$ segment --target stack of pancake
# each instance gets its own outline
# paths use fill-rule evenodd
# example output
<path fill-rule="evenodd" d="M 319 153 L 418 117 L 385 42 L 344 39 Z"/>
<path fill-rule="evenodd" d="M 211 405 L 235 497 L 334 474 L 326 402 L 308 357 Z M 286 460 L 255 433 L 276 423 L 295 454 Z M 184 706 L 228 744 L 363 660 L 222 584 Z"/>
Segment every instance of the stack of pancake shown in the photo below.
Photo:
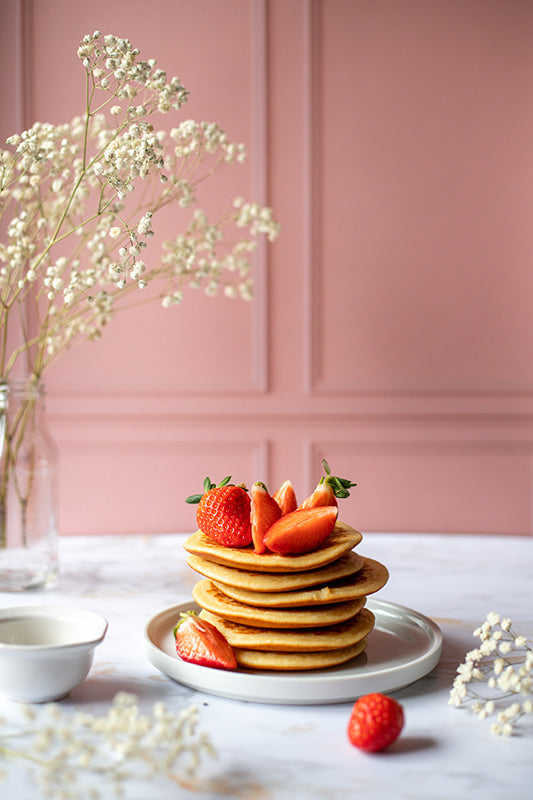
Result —
<path fill-rule="evenodd" d="M 357 554 L 354 549 L 362 539 L 362 534 L 338 520 L 333 532 L 324 544 L 314 551 L 300 555 L 258 554 L 251 548 L 231 548 L 220 546 L 200 531 L 190 536 L 184 546 L 189 555 L 187 562 L 192 569 L 204 576 L 193 588 L 193 597 L 201 608 L 200 616 L 214 624 L 225 636 L 233 648 L 238 664 L 242 667 L 267 670 L 296 670 L 319 669 L 344 663 L 363 652 L 375 622 L 374 615 L 365 606 L 367 596 L 379 590 L 388 581 L 388 569 L 377 561 Z"/>

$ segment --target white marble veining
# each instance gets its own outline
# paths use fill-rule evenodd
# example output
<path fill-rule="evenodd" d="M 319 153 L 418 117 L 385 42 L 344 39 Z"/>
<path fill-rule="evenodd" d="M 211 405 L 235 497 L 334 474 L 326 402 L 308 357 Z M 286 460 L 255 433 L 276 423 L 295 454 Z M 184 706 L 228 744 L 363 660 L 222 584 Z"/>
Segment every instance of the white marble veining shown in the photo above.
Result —
<path fill-rule="evenodd" d="M 533 637 L 533 538 L 407 534 L 366 534 L 357 551 L 386 563 L 392 576 L 378 598 L 410 607 L 434 619 L 445 634 L 441 662 L 429 676 L 394 694 L 404 707 L 406 723 L 402 736 L 387 752 L 370 757 L 351 747 L 345 733 L 352 702 L 331 705 L 283 706 L 231 700 L 197 692 L 167 678 L 148 663 L 141 634 L 146 619 L 164 608 L 189 600 L 196 575 L 185 564 L 184 535 L 64 538 L 61 543 L 61 575 L 55 587 L 46 591 L 21 594 L 0 594 L 1 606 L 72 603 L 103 614 L 110 623 L 106 639 L 98 648 L 89 678 L 60 704 L 67 710 L 75 707 L 103 713 L 118 690 L 134 691 L 145 711 L 160 699 L 177 709 L 195 702 L 201 709 L 201 727 L 208 732 L 218 752 L 218 760 L 206 762 L 197 785 L 191 789 L 154 783 L 147 798 L 146 789 L 130 784 L 126 796 L 135 800 L 169 800 L 174 797 L 219 800 L 327 800 L 333 798 L 364 797 L 370 800 L 448 800 L 453 797 L 498 800 L 528 796 L 533 784 L 533 721 L 520 726 L 522 733 L 509 739 L 491 736 L 488 721 L 480 721 L 467 711 L 452 708 L 446 702 L 457 664 L 478 642 L 471 633 L 491 609 L 512 618 L 518 630 Z M 8 800 L 38 800 L 39 795 L 20 765 L 0 758 L 0 766 L 7 774 L 0 786 L 0 796 Z M 0 696 L 0 716 L 8 721 L 17 714 L 16 704 Z"/>

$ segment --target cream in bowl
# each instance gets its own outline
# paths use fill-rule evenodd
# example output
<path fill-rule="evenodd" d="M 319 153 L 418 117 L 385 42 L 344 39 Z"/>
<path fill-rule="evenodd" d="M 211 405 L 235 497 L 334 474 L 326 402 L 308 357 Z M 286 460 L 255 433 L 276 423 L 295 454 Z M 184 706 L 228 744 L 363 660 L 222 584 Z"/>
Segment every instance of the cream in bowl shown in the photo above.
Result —
<path fill-rule="evenodd" d="M 0 610 L 0 691 L 13 700 L 26 703 L 50 702 L 65 696 L 86 678 L 92 665 L 95 647 L 104 639 L 108 624 L 105 618 L 91 611 L 63 606 L 29 606 L 25 607 L 8 607 Z"/>

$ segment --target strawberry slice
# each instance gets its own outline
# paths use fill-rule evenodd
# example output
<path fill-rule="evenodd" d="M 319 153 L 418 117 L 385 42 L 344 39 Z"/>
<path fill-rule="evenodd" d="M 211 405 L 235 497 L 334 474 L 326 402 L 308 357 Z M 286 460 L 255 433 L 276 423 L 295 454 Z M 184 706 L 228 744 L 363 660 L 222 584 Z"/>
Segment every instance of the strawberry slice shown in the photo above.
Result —
<path fill-rule="evenodd" d="M 322 479 L 310 496 L 304 500 L 300 507 L 302 510 L 320 507 L 323 506 L 336 506 L 338 505 L 333 488 Z"/>
<path fill-rule="evenodd" d="M 297 502 L 294 489 L 290 480 L 286 480 L 280 487 L 273 497 L 277 503 L 281 510 L 282 515 L 293 512 L 297 507 Z"/>
<path fill-rule="evenodd" d="M 331 471 L 327 461 L 323 458 L 322 463 L 325 474 L 320 480 L 317 486 L 311 495 L 301 504 L 300 508 L 305 509 L 323 506 L 337 506 L 337 498 L 345 498 L 349 496 L 349 489 L 357 485 L 349 480 L 331 475 Z"/>
<path fill-rule="evenodd" d="M 266 546 L 264 543 L 264 536 L 269 529 L 281 516 L 281 510 L 277 502 L 269 493 L 265 485 L 260 482 L 256 482 L 251 489 L 251 520 L 252 538 L 255 552 L 259 554 L 266 552 Z"/>
<path fill-rule="evenodd" d="M 270 551 L 285 555 L 311 552 L 321 546 L 334 529 L 338 514 L 338 506 L 322 506 L 303 510 L 299 509 L 283 516 L 269 528 L 264 538 L 264 543 Z"/>
<path fill-rule="evenodd" d="M 204 666 L 222 669 L 237 669 L 237 662 L 232 648 L 225 637 L 213 624 L 201 618 L 193 611 L 180 614 L 180 619 L 174 630 L 174 635 L 176 643 L 176 651 L 179 657 L 185 661 Z"/>

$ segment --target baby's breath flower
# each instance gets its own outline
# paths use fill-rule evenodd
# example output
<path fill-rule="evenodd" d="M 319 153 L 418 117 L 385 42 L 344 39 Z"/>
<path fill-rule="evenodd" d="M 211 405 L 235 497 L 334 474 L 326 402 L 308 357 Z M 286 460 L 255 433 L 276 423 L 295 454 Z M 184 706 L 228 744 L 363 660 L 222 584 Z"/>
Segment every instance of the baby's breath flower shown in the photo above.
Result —
<path fill-rule="evenodd" d="M 472 710 L 481 720 L 498 711 L 498 722 L 493 724 L 490 729 L 494 735 L 509 736 L 514 732 L 514 726 L 522 716 L 533 713 L 533 703 L 531 696 L 533 685 L 533 649 L 527 637 L 513 632 L 511 619 L 503 619 L 494 612 L 490 612 L 485 622 L 474 630 L 474 635 L 481 640 L 481 646 L 467 653 L 463 664 L 459 665 L 450 693 L 449 704 L 456 707 L 469 703 Z M 493 693 L 487 697 L 477 687 L 480 683 Z M 506 707 L 502 705 L 508 697 L 514 698 Z M 525 698 L 520 702 L 519 697 Z"/>
<path fill-rule="evenodd" d="M 215 122 L 182 121 L 168 133 L 154 129 L 152 115 L 180 108 L 189 95 L 177 77 L 170 77 L 153 59 L 144 60 L 129 40 L 96 31 L 83 37 L 78 50 L 94 106 L 65 124 L 35 123 L 31 128 L 7 139 L 8 150 L 0 150 L 0 228 L 4 231 L 0 245 L 0 289 L 9 302 L 0 325 L 0 353 L 7 353 L 0 365 L 0 376 L 7 378 L 16 365 L 32 356 L 39 377 L 74 341 L 97 340 L 126 297 L 152 283 L 162 281 L 154 294 L 167 309 L 180 303 L 186 288 L 201 288 L 208 294 L 250 299 L 252 295 L 251 266 L 258 236 L 273 241 L 280 232 L 271 210 L 238 197 L 220 217 L 210 220 L 198 204 L 197 188 L 221 166 L 240 163 L 245 157 L 244 145 L 233 142 Z M 143 251 L 153 245 L 156 214 L 168 205 L 185 212 L 185 224 L 172 241 L 163 243 L 161 258 Z M 31 300 L 39 304 L 35 318 L 43 320 L 41 330 L 12 352 L 5 346 L 10 314 L 26 318 Z M 126 201 L 136 191 L 135 203 Z"/>
<path fill-rule="evenodd" d="M 30 776 L 46 797 L 63 798 L 67 800 L 78 800 L 82 790 L 92 797 L 110 797 L 111 793 L 122 797 L 128 780 L 138 784 L 156 775 L 171 780 L 173 785 L 180 771 L 186 779 L 195 775 L 204 756 L 213 757 L 214 749 L 206 734 L 198 731 L 199 719 L 198 709 L 194 706 L 174 712 L 162 703 L 155 703 L 151 714 L 142 714 L 136 696 L 125 692 L 118 692 L 106 715 L 98 716 L 85 712 L 69 713 L 56 704 L 49 704 L 30 714 L 23 710 L 23 728 L 12 732 L 13 740 L 21 744 L 16 752 L 11 745 L 9 733 L 0 737 L 0 752 L 17 757 L 18 763 L 26 763 Z"/>

